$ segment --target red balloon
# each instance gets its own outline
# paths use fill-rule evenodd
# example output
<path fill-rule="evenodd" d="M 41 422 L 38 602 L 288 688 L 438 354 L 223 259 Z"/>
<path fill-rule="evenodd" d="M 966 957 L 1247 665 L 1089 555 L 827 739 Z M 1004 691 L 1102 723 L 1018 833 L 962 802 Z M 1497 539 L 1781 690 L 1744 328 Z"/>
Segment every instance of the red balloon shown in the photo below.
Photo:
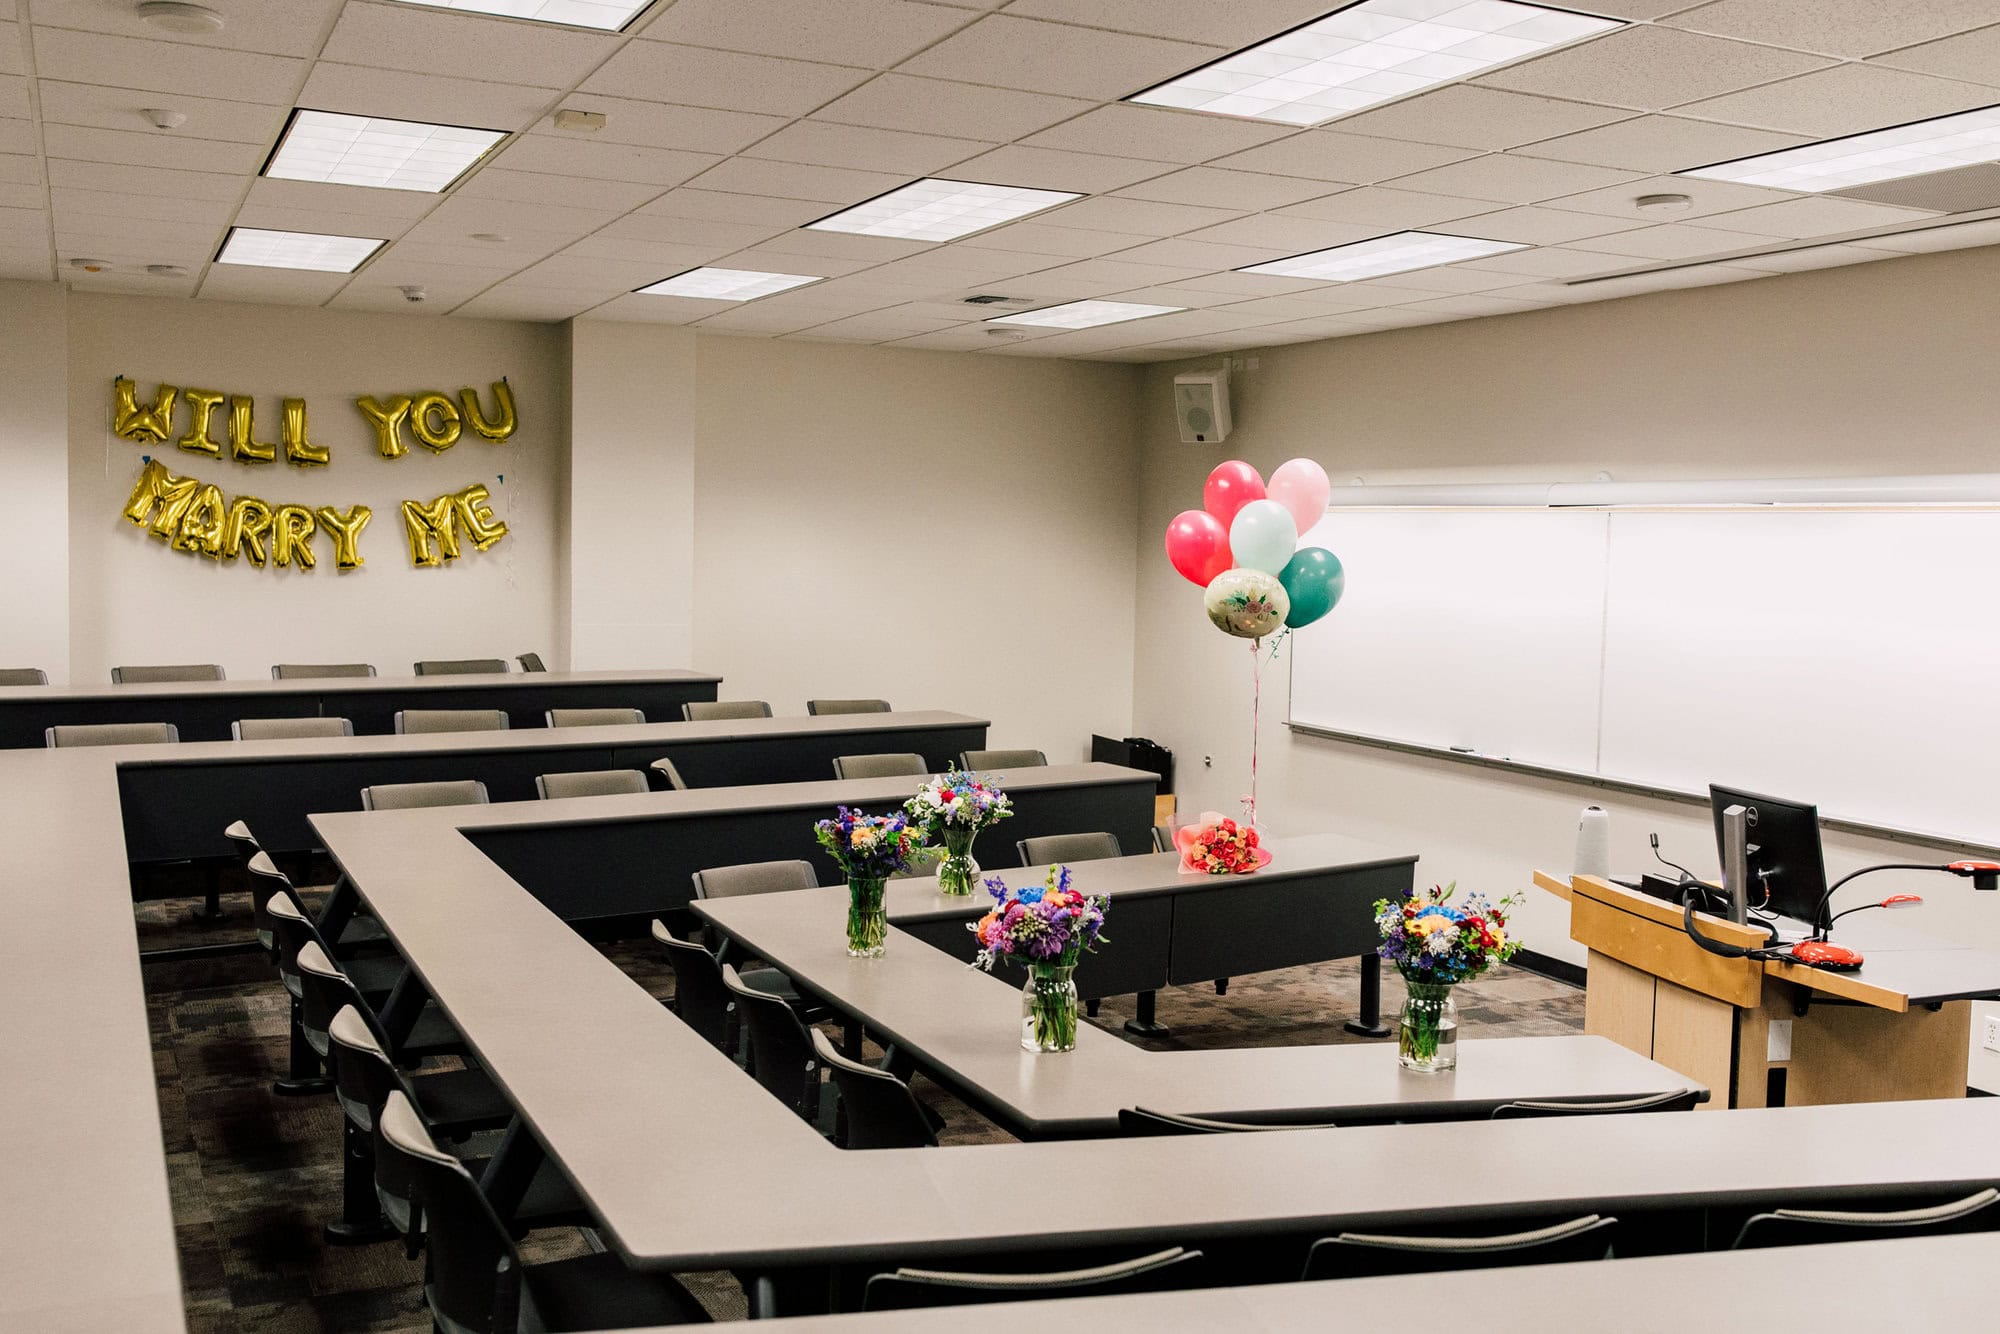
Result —
<path fill-rule="evenodd" d="M 1200 510 L 1189 510 L 1177 515 L 1168 526 L 1165 537 L 1166 553 L 1177 571 L 1198 586 L 1205 588 L 1215 577 L 1232 567 L 1227 528 L 1211 514 Z"/>
<path fill-rule="evenodd" d="M 1266 487 L 1261 475 L 1245 461 L 1228 461 L 1217 466 L 1208 477 L 1204 490 L 1204 509 L 1227 530 L 1239 510 L 1250 502 L 1267 498 Z"/>

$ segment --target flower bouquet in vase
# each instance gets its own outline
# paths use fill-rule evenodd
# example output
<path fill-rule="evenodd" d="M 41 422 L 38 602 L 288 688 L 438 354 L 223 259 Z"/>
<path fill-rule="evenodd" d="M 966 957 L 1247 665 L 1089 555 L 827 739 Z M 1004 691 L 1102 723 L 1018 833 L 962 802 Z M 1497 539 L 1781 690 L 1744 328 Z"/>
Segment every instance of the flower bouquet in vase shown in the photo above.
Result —
<path fill-rule="evenodd" d="M 1183 870 L 1214 875 L 1248 874 L 1270 863 L 1272 855 L 1260 846 L 1260 836 L 1253 824 L 1225 817 L 1215 812 L 1205 812 L 1197 823 L 1174 830 L 1175 848 L 1180 853 Z"/>
<path fill-rule="evenodd" d="M 1519 899 L 1513 895 L 1494 903 L 1475 893 L 1454 904 L 1455 883 L 1375 902 L 1376 922 L 1382 938 L 1377 954 L 1397 968 L 1407 984 L 1407 996 L 1398 1020 L 1398 1058 L 1403 1067 L 1431 1073 L 1455 1068 L 1458 1019 L 1451 992 L 1455 985 L 1478 977 L 1511 958 L 1521 946 L 1508 935 L 1506 911 Z"/>
<path fill-rule="evenodd" d="M 1022 995 L 1022 1048 L 1035 1053 L 1066 1052 L 1075 1048 L 1080 1003 L 1072 974 L 1081 957 L 1102 941 L 1107 901 L 1100 896 L 1086 896 L 1072 889 L 1070 869 L 1051 865 L 1045 883 L 1012 891 L 997 875 L 983 882 L 997 905 L 970 928 L 981 946 L 974 964 L 990 971 L 1000 957 L 1012 958 L 1028 969 Z"/>
<path fill-rule="evenodd" d="M 908 823 L 930 841 L 942 843 L 946 853 L 938 869 L 939 892 L 948 896 L 971 896 L 980 867 L 970 854 L 978 832 L 1012 815 L 1011 802 L 993 779 L 953 768 L 943 775 L 930 780 L 903 806 Z"/>
<path fill-rule="evenodd" d="M 848 881 L 850 896 L 847 930 L 847 952 L 850 957 L 871 958 L 882 956 L 886 947 L 885 885 L 888 878 L 907 870 L 923 846 L 920 835 L 909 827 L 903 814 L 871 816 L 860 810 L 840 806 L 835 817 L 816 822 L 815 837 L 837 863 Z"/>

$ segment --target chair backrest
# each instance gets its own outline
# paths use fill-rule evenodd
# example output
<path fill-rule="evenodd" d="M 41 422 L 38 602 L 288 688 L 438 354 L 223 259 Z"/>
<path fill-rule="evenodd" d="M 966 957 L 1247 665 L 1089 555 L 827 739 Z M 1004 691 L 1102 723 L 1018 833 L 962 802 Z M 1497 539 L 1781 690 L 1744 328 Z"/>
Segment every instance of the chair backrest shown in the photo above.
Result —
<path fill-rule="evenodd" d="M 413 663 L 414 673 L 419 676 L 480 674 L 506 674 L 509 668 L 504 659 L 474 659 L 470 660 L 424 660 Z"/>
<path fill-rule="evenodd" d="M 1423 1237 L 1346 1233 L 1316 1241 L 1309 1252 L 1302 1278 L 1308 1280 L 1421 1273 L 1598 1260 L 1608 1256 L 1618 1220 L 1591 1215 L 1542 1228 L 1490 1237 Z"/>
<path fill-rule="evenodd" d="M 510 729 L 509 717 L 505 711 L 494 709 L 423 709 L 397 711 L 394 716 L 394 729 L 397 734 L 413 734 L 483 732 Z"/>
<path fill-rule="evenodd" d="M 296 717 L 243 719 L 232 722 L 232 737 L 237 740 L 273 740 L 324 737 L 349 737 L 355 735 L 350 719 L 335 717 Z"/>
<path fill-rule="evenodd" d="M 477 780 L 448 780 L 442 781 L 378 785 L 361 789 L 362 809 L 371 811 L 412 809 L 489 803 L 484 782 Z"/>
<path fill-rule="evenodd" d="M 855 1061 L 840 1053 L 822 1031 L 815 1028 L 809 1032 L 815 1050 L 838 1090 L 843 1112 L 842 1146 L 849 1149 L 908 1148 L 934 1146 L 937 1142 L 935 1131 L 909 1086 L 890 1072 Z"/>
<path fill-rule="evenodd" d="M 869 754 L 838 756 L 832 759 L 835 779 L 864 779 L 903 776 L 921 777 L 929 774 L 928 766 L 923 756 L 915 753 L 873 753 Z"/>
<path fill-rule="evenodd" d="M 1023 867 L 1030 867 L 1120 857 L 1122 849 L 1115 835 L 1108 832 L 1087 832 L 1045 836 L 1020 840 L 1016 844 Z"/>
<path fill-rule="evenodd" d="M 328 1055 L 330 1042 L 328 1031 L 335 1015 L 345 1006 L 362 1004 L 359 993 L 351 982 L 326 953 L 320 941 L 311 939 L 298 950 L 295 959 L 301 1002 L 300 1019 L 302 1028 L 310 1044 L 322 1057 Z"/>
<path fill-rule="evenodd" d="M 368 1020 L 355 1005 L 345 1005 L 338 1010 L 327 1028 L 331 1070 L 334 1080 L 336 1097 L 348 1119 L 363 1131 L 371 1130 L 376 1116 L 399 1084 L 393 1064 Z"/>
<path fill-rule="evenodd" d="M 651 790 L 644 771 L 624 769 L 539 775 L 535 780 L 538 797 L 544 799 L 634 794 L 642 794 Z"/>
<path fill-rule="evenodd" d="M 516 656 L 516 661 L 521 668 L 523 672 L 546 672 L 547 668 L 537 652 L 528 652 Z"/>
<path fill-rule="evenodd" d="M 1177 851 L 1174 839 L 1174 825 L 1154 825 L 1151 831 L 1152 845 L 1155 853 L 1164 853 Z"/>
<path fill-rule="evenodd" d="M 730 701 L 692 701 L 681 704 L 684 721 L 704 721 L 763 718 L 773 717 L 769 702 L 759 700 L 734 700 Z"/>
<path fill-rule="evenodd" d="M 247 860 L 261 850 L 261 845 L 246 823 L 240 820 L 230 822 L 223 832 L 224 837 L 229 839 L 239 854 Z"/>
<path fill-rule="evenodd" d="M 1501 1105 L 1491 1113 L 1492 1120 L 1555 1116 L 1606 1115 L 1693 1110 L 1701 1100 L 1701 1091 L 1690 1089 L 1623 1100 L 1523 1100 Z"/>
<path fill-rule="evenodd" d="M 636 708 L 556 708 L 545 711 L 546 725 L 551 728 L 645 724 L 647 720 L 643 711 Z"/>
<path fill-rule="evenodd" d="M 732 966 L 720 965 L 723 983 L 733 995 L 748 1037 L 750 1072 L 772 1094 L 809 1121 L 817 1118 L 822 1077 L 819 1062 L 807 1028 L 784 999 L 746 985 Z"/>
<path fill-rule="evenodd" d="M 257 848 L 251 854 L 245 864 L 252 904 L 253 920 L 260 939 L 269 948 L 275 948 L 277 927 L 271 912 L 271 900 L 282 893 L 289 900 L 293 888 L 287 876 L 277 868 L 269 854 Z"/>
<path fill-rule="evenodd" d="M 1144 1108 L 1121 1108 L 1118 1114 L 1120 1132 L 1127 1137 L 1155 1137 L 1181 1135 L 1262 1132 L 1307 1129 L 1337 1129 L 1333 1123 L 1301 1123 L 1281 1124 L 1247 1123 L 1166 1113 Z"/>
<path fill-rule="evenodd" d="M 690 786 L 670 759 L 663 757 L 652 762 L 650 766 L 653 770 L 661 775 L 673 791 L 688 791 Z"/>
<path fill-rule="evenodd" d="M 175 664 L 171 665 L 137 665 L 115 666 L 110 670 L 113 684 L 221 681 L 225 679 L 224 669 L 218 664 Z"/>
<path fill-rule="evenodd" d="M 811 863 L 801 860 L 776 860 L 709 868 L 693 873 L 693 885 L 696 899 L 726 898 L 818 887 L 817 874 Z"/>
<path fill-rule="evenodd" d="M 1887 1239 L 1896 1237 L 1993 1230 L 2000 1227 L 2000 1191 L 1989 1187 L 1964 1198 L 1929 1207 L 1888 1211 L 1780 1209 L 1752 1216 L 1743 1226 L 1731 1248 L 1739 1250 L 1815 1243 Z"/>
<path fill-rule="evenodd" d="M 660 921 L 654 920 L 651 930 L 653 937 L 664 949 L 675 976 L 674 1009 L 681 1019 L 719 1049 L 729 1049 L 733 1035 L 735 998 L 723 982 L 720 966 L 713 955 L 701 944 L 676 938 Z"/>
<path fill-rule="evenodd" d="M 807 701 L 808 714 L 814 716 L 890 712 L 888 701 L 877 699 L 814 699 Z"/>
<path fill-rule="evenodd" d="M 463 1164 L 456 1158 L 439 1150 L 406 1094 L 392 1091 L 378 1118 L 378 1160 L 388 1160 L 407 1170 L 414 1203 L 423 1215 L 429 1250 L 426 1293 L 439 1327 L 469 1334 L 513 1334 L 520 1326 L 519 1315 L 521 1260 L 505 1226 Z"/>
<path fill-rule="evenodd" d="M 944 1271 L 905 1268 L 869 1277 L 864 1288 L 862 1311 L 940 1307 L 977 1303 L 1007 1302 L 1068 1295 L 1089 1296 L 1159 1291 L 1196 1285 L 1202 1252 L 1178 1247 L 1120 1262 L 1074 1270 L 1034 1273 L 991 1273 Z"/>
<path fill-rule="evenodd" d="M 45 729 L 45 741 L 48 748 L 142 744 L 178 743 L 179 739 L 177 725 L 170 723 L 59 724 Z"/>
<path fill-rule="evenodd" d="M 1043 751 L 1032 749 L 990 749 L 986 750 L 969 750 L 961 753 L 958 758 L 959 769 L 969 771 L 987 771 L 1046 766 L 1048 762 Z"/>
<path fill-rule="evenodd" d="M 45 669 L 37 668 L 0 668 L 0 686 L 47 685 L 48 679 Z"/>
<path fill-rule="evenodd" d="M 308 679 L 372 677 L 377 675 L 375 667 L 367 663 L 334 663 L 312 664 L 282 663 L 272 665 L 271 672 L 273 679 Z"/>
<path fill-rule="evenodd" d="M 278 970 L 287 990 L 296 997 L 302 994 L 296 964 L 298 953 L 307 945 L 320 942 L 320 936 L 287 884 L 274 887 L 266 896 L 266 915 L 274 930 Z"/>

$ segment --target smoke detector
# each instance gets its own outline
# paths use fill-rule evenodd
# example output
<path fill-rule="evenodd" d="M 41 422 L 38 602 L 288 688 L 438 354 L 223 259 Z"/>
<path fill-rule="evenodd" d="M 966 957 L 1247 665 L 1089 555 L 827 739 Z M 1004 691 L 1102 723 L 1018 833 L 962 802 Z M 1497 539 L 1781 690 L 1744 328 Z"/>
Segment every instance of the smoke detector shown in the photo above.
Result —
<path fill-rule="evenodd" d="M 398 288 L 406 302 L 416 304 L 425 302 L 428 296 L 427 291 L 422 285 L 403 285 Z"/>
<path fill-rule="evenodd" d="M 1692 206 L 1693 201 L 1690 195 L 1678 193 L 1658 193 L 1635 197 L 1634 206 L 1641 211 L 1660 214 L 1668 214 L 1684 212 Z"/>
<path fill-rule="evenodd" d="M 198 34 L 219 32 L 224 26 L 224 16 L 215 10 L 202 5 L 174 0 L 144 0 L 136 6 L 135 12 L 142 20 L 158 28 L 177 33 Z"/>
<path fill-rule="evenodd" d="M 166 130 L 177 128 L 187 121 L 187 116 L 183 113 L 169 109 L 157 108 L 142 108 L 139 114 L 149 123 L 157 129 Z"/>
<path fill-rule="evenodd" d="M 89 273 L 101 273 L 110 267 L 108 262 L 93 258 L 73 257 L 66 262 L 70 268 Z"/>

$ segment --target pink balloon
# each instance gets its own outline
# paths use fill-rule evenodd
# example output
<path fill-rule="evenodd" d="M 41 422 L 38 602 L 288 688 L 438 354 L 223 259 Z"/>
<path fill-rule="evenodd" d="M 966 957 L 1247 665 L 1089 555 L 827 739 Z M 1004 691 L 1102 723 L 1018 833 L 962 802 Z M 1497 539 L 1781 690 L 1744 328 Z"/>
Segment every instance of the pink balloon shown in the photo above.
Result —
<path fill-rule="evenodd" d="M 1312 459 L 1296 458 L 1284 463 L 1273 473 L 1268 486 L 1268 498 L 1283 506 L 1294 518 L 1299 536 L 1303 540 L 1308 531 L 1324 518 L 1330 496 L 1330 482 L 1323 468 Z"/>
<path fill-rule="evenodd" d="M 1212 515 L 1202 510 L 1189 510 L 1177 515 L 1168 526 L 1165 537 L 1166 553 L 1177 571 L 1198 586 L 1205 588 L 1218 575 L 1231 567 L 1231 557 L 1227 528 Z"/>
<path fill-rule="evenodd" d="M 1252 501 L 1266 498 L 1266 489 L 1261 475 L 1245 461 L 1233 460 L 1218 465 L 1210 474 L 1204 487 L 1204 507 L 1226 530 L 1241 508 Z"/>

